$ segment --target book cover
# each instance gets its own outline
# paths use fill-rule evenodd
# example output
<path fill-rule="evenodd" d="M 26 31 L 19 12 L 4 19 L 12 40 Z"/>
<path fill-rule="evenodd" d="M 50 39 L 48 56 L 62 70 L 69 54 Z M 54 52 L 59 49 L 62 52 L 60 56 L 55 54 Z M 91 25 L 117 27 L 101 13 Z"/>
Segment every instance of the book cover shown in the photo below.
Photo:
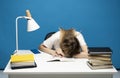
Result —
<path fill-rule="evenodd" d="M 112 65 L 112 62 L 111 61 L 105 62 L 107 61 L 95 60 L 89 60 L 88 62 L 92 65 Z"/>
<path fill-rule="evenodd" d="M 33 49 L 29 50 L 31 51 L 35 54 L 39 54 L 41 52 L 37 49 Z"/>
<path fill-rule="evenodd" d="M 34 55 L 32 54 L 20 54 L 16 55 L 11 55 L 11 62 L 17 62 L 30 61 L 34 61 Z"/>
<path fill-rule="evenodd" d="M 105 58 L 111 58 L 111 54 L 97 54 L 95 55 L 89 55 L 89 57 L 105 57 L 103 58 L 107 57 Z"/>
<path fill-rule="evenodd" d="M 26 68 L 30 68 L 37 67 L 37 66 L 36 62 L 32 62 L 30 63 L 11 63 L 11 69 L 19 69 Z"/>
<path fill-rule="evenodd" d="M 88 50 L 89 48 L 89 53 L 90 55 L 99 54 L 112 54 L 112 50 L 108 47 L 89 47 Z"/>
<path fill-rule="evenodd" d="M 113 66 L 111 65 L 92 65 L 91 63 L 87 62 L 87 64 L 92 70 L 101 69 L 106 69 L 113 68 Z"/>
<path fill-rule="evenodd" d="M 24 62 L 11 62 L 12 67 L 13 66 L 17 66 L 28 65 L 34 65 L 34 61 L 28 61 Z"/>
<path fill-rule="evenodd" d="M 92 59 L 96 60 L 107 61 L 111 61 L 111 58 L 101 57 L 96 57 L 98 56 L 94 57 L 89 57 L 89 60 L 93 60 Z"/>

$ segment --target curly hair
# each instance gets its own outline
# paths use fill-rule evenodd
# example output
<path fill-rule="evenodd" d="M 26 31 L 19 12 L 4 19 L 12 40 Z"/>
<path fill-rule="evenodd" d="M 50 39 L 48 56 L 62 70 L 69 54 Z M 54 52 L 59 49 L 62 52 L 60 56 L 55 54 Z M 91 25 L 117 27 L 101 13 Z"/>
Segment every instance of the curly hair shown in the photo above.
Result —
<path fill-rule="evenodd" d="M 62 37 L 61 35 L 62 38 L 61 39 L 60 46 L 65 55 L 65 57 L 69 57 L 67 58 L 72 57 L 77 54 L 80 53 L 80 44 L 74 33 L 74 29 L 66 30 L 62 29 L 61 31 L 62 35 L 61 33 Z"/>

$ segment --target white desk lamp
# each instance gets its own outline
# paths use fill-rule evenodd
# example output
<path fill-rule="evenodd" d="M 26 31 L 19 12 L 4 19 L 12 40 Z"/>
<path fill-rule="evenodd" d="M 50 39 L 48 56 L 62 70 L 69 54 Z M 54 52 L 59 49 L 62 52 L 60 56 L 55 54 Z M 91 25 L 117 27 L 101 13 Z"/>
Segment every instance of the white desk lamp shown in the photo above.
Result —
<path fill-rule="evenodd" d="M 26 10 L 26 16 L 18 16 L 16 19 L 16 48 L 15 53 L 18 52 L 18 19 L 23 18 L 27 19 L 28 22 L 27 27 L 27 31 L 29 32 L 34 31 L 40 28 L 40 27 L 34 20 L 31 16 L 30 11 L 28 10 Z"/>

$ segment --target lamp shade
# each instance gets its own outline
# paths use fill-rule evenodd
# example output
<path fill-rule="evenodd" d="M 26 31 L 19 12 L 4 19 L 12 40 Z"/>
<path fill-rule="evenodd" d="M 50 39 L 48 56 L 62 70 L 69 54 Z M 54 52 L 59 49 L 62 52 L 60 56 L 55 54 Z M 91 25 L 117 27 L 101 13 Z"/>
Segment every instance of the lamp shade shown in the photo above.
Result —
<path fill-rule="evenodd" d="M 38 24 L 37 24 L 33 18 L 29 18 L 31 19 L 28 19 L 27 31 L 29 32 L 34 31 L 40 28 Z"/>

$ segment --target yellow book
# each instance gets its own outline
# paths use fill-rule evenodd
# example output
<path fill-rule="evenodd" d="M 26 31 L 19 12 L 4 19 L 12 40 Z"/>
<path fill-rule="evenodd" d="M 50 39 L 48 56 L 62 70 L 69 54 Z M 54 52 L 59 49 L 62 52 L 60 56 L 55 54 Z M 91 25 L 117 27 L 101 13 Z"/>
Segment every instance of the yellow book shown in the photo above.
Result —
<path fill-rule="evenodd" d="M 30 61 L 34 61 L 34 55 L 32 54 L 22 54 L 18 55 L 11 55 L 11 62 L 21 62 Z"/>

